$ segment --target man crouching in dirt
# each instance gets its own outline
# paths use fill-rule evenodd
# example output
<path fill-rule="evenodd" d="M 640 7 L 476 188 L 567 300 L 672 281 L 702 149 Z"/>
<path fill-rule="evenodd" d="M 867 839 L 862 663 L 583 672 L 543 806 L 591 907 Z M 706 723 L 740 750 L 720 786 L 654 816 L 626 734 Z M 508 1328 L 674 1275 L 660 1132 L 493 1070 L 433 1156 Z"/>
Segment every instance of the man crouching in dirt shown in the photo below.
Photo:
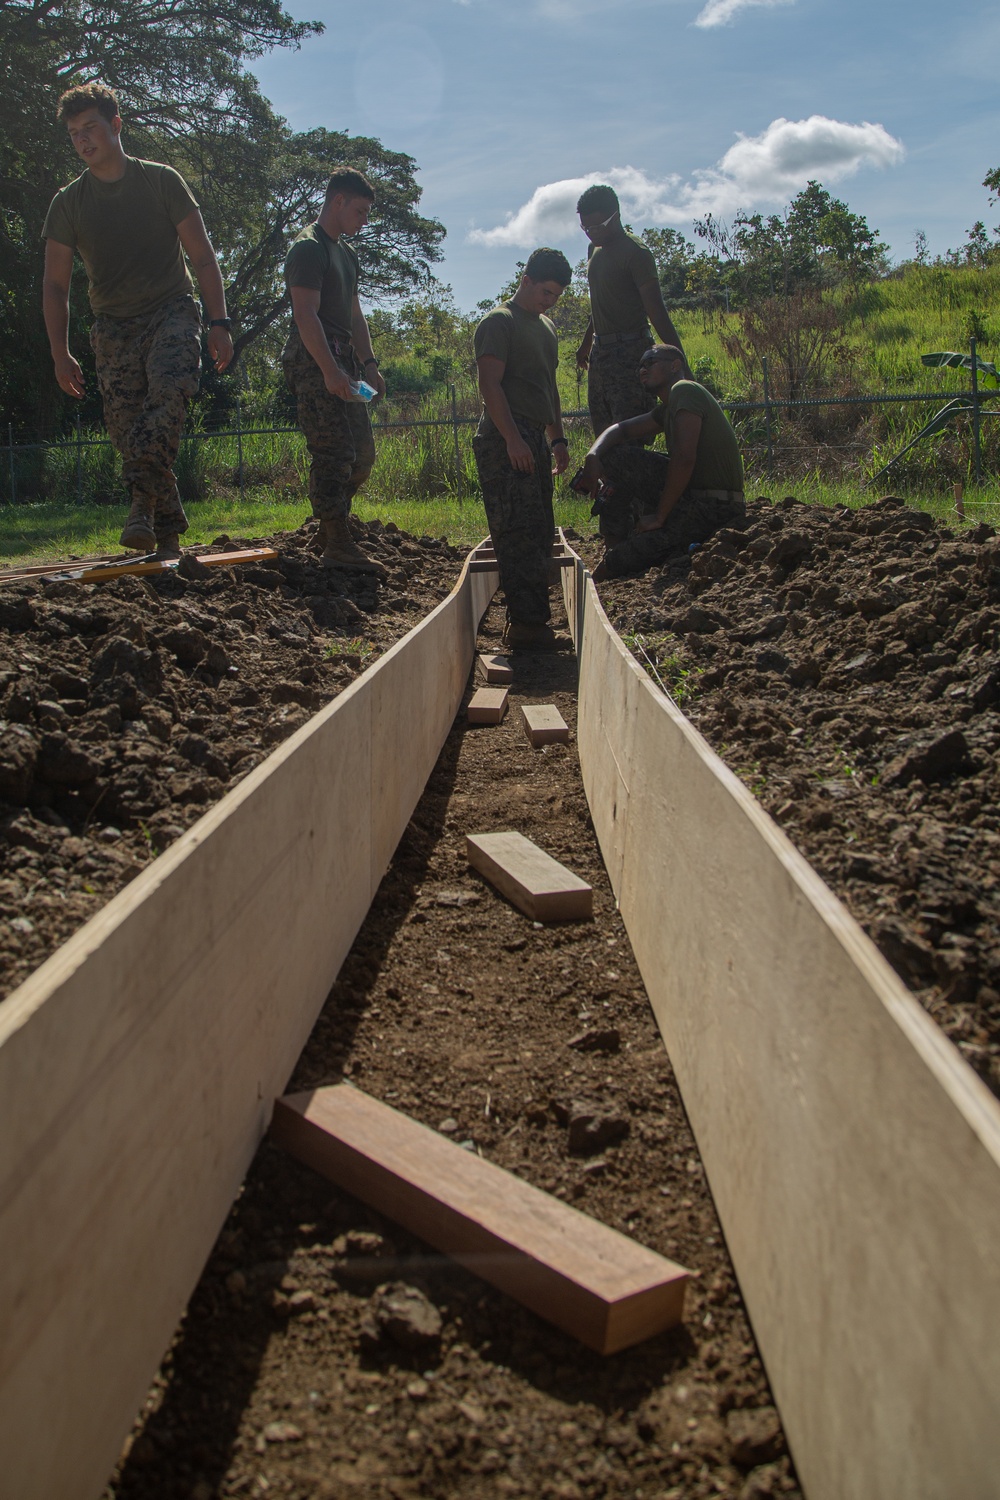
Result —
<path fill-rule="evenodd" d="M 643 354 L 639 362 L 639 380 L 659 401 L 653 412 L 615 424 L 604 431 L 591 447 L 582 470 L 583 485 L 598 501 L 596 508 L 607 549 L 594 574 L 595 581 L 640 573 L 702 542 L 723 526 L 743 527 L 745 520 L 743 465 L 735 433 L 719 403 L 703 385 L 684 377 L 684 358 L 678 347 L 658 344 Z M 669 450 L 666 455 L 634 446 L 635 439 L 652 437 L 662 430 Z"/>
<path fill-rule="evenodd" d="M 488 314 L 477 326 L 474 339 L 480 393 L 485 408 L 472 444 L 507 608 L 507 624 L 502 643 L 511 649 L 555 650 L 560 643 L 549 625 L 549 574 L 554 532 L 553 477 L 565 471 L 569 452 L 563 430 L 557 385 L 558 339 L 553 322 L 546 316 L 572 278 L 570 263 L 559 250 L 540 248 L 530 254 L 515 295 Z"/>
<path fill-rule="evenodd" d="M 305 436 L 311 460 L 309 490 L 313 513 L 319 520 L 324 565 L 385 576 L 382 565 L 366 556 L 352 537 L 347 524 L 353 497 L 369 476 L 375 460 L 375 448 L 368 406 L 351 388 L 365 379 L 381 398 L 386 391 L 357 293 L 360 261 L 348 240 L 367 224 L 376 195 L 373 186 L 360 172 L 344 168 L 331 175 L 319 219 L 301 231 L 293 242 L 285 263 L 285 277 L 292 303 L 294 325 L 281 356 L 286 380 L 296 399 L 298 422 Z"/>
<path fill-rule="evenodd" d="M 80 399 L 84 394 L 83 372 L 68 348 L 68 300 L 75 250 L 86 267 L 95 319 L 90 334 L 108 434 L 123 460 L 123 476 L 133 502 L 120 540 L 123 547 L 165 558 L 180 557 L 179 536 L 189 527 L 173 474 L 188 401 L 199 389 L 201 321 L 184 255 L 191 260 L 209 320 L 208 350 L 219 372 L 234 358 L 221 272 L 195 199 L 185 181 L 171 167 L 126 156 L 121 143 L 122 123 L 113 91 L 94 82 L 68 91 L 59 99 L 57 114 L 86 170 L 53 198 L 41 233 L 46 241 L 42 307 L 58 383 L 64 392 Z"/>

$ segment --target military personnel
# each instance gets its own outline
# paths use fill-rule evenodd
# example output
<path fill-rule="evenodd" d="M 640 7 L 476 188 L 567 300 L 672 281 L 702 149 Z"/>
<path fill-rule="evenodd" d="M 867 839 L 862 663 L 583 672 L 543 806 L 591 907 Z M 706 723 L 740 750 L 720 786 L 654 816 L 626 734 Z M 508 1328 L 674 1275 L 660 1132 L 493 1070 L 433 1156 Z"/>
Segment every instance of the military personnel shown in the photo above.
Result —
<path fill-rule="evenodd" d="M 98 82 L 68 90 L 59 100 L 57 114 L 85 168 L 83 174 L 53 197 L 42 232 L 46 242 L 43 288 L 43 311 L 58 383 L 64 392 L 79 399 L 85 393 L 82 369 L 68 348 L 68 300 L 75 250 L 81 255 L 89 280 L 90 301 L 95 316 L 91 337 L 108 433 L 123 459 L 123 474 L 132 502 L 120 543 L 126 548 L 163 557 L 180 556 L 179 537 L 189 527 L 173 472 L 189 398 L 197 392 L 200 369 L 201 320 L 184 254 L 194 268 L 209 321 L 208 350 L 217 370 L 223 371 L 232 360 L 233 348 L 221 274 L 196 201 L 184 179 L 169 166 L 126 156 L 121 143 L 122 124 L 114 92 Z"/>
<path fill-rule="evenodd" d="M 359 260 L 349 241 L 367 222 L 376 196 L 373 186 L 360 172 L 344 168 L 331 175 L 319 220 L 303 229 L 293 242 L 284 267 L 295 323 L 282 354 L 285 377 L 296 399 L 299 424 L 305 434 L 311 461 L 309 490 L 313 513 L 319 520 L 324 565 L 384 575 L 384 568 L 366 555 L 352 538 L 347 524 L 353 497 L 369 476 L 376 456 L 368 405 L 352 390 L 363 379 L 384 397 L 385 387 L 358 296 Z"/>
<path fill-rule="evenodd" d="M 593 575 L 596 581 L 644 571 L 706 540 L 722 526 L 744 527 L 746 518 L 742 461 L 736 436 L 721 406 L 704 386 L 686 378 L 683 354 L 676 346 L 657 345 L 640 356 L 637 378 L 656 404 L 651 412 L 611 426 L 593 443 L 582 469 L 583 480 L 599 501 L 600 524 L 608 549 Z M 636 439 L 649 440 L 661 431 L 667 440 L 667 455 L 634 446 Z"/>
<path fill-rule="evenodd" d="M 541 247 L 529 256 L 515 296 L 489 313 L 477 326 L 474 340 L 479 385 L 484 411 L 472 444 L 507 607 L 504 643 L 510 649 L 555 649 L 560 643 L 549 625 L 549 575 L 554 525 L 552 502 L 554 476 L 564 472 L 569 460 L 556 381 L 558 338 L 552 321 L 546 316 L 573 276 L 569 263 L 560 251 Z"/>
<path fill-rule="evenodd" d="M 650 323 L 662 342 L 680 348 L 681 343 L 663 301 L 655 260 L 647 245 L 622 227 L 618 196 L 609 185 L 594 185 L 586 189 L 576 204 L 581 226 L 590 241 L 587 265 L 592 314 L 576 357 L 579 368 L 588 370 L 588 405 L 595 438 L 613 424 L 647 413 L 655 403 L 636 378 L 636 368 L 641 354 L 652 346 Z"/>

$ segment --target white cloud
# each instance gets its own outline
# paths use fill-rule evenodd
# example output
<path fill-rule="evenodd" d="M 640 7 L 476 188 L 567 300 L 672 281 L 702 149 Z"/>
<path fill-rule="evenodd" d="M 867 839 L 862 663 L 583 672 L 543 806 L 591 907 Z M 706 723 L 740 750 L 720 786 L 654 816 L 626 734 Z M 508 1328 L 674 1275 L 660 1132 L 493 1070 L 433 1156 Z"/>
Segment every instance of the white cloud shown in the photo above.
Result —
<path fill-rule="evenodd" d="M 904 156 L 904 146 L 878 123 L 850 124 L 815 115 L 799 122 L 777 118 L 758 137 L 741 136 L 714 167 L 696 171 L 688 182 L 675 174 L 657 179 L 630 165 L 539 186 L 528 201 L 493 229 L 472 229 L 468 239 L 480 245 L 530 247 L 541 244 L 565 242 L 578 232 L 575 204 L 585 187 L 595 182 L 608 182 L 618 193 L 626 221 L 658 225 L 683 222 L 710 213 L 720 217 L 761 205 L 784 202 L 814 177 L 829 185 L 866 166 L 883 168 L 898 164 Z"/>
<path fill-rule="evenodd" d="M 709 0 L 692 24 L 702 28 L 712 28 L 730 23 L 740 11 L 753 7 L 772 8 L 796 3 L 796 0 Z"/>

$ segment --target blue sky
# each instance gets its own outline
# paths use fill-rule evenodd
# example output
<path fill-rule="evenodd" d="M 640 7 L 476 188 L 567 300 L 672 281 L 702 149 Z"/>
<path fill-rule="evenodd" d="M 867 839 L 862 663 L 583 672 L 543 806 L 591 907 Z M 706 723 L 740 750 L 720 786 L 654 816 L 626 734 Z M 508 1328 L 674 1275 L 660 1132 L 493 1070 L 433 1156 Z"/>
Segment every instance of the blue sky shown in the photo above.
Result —
<path fill-rule="evenodd" d="M 813 176 L 878 228 L 897 260 L 910 255 L 917 229 L 925 231 L 932 254 L 960 244 L 974 221 L 1000 224 L 1000 204 L 991 208 L 981 179 L 1000 162 L 1000 105 L 996 85 L 1000 40 L 1000 9 L 995 0 L 960 0 L 948 8 L 923 0 L 606 0 L 390 0 L 368 7 L 335 0 L 290 0 L 295 17 L 324 21 L 327 31 L 295 52 L 274 52 L 256 66 L 265 93 L 296 130 L 319 126 L 378 136 L 387 147 L 413 155 L 424 194 L 421 207 L 448 227 L 439 274 L 465 310 L 495 293 L 524 254 L 540 242 L 558 245 L 575 262 L 586 250 L 571 209 L 583 181 L 614 181 L 633 227 L 667 223 L 691 236 L 691 217 L 709 208 L 728 218 L 739 208 L 775 210 Z"/>

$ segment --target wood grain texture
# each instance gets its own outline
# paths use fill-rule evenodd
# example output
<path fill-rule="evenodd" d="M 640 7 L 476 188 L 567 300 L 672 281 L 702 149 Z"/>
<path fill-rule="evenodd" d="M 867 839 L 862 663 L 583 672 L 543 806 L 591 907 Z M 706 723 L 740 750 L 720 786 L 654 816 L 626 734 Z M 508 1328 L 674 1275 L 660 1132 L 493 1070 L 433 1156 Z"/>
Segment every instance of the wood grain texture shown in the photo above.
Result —
<path fill-rule="evenodd" d="M 566 589 L 580 657 L 578 741 L 584 781 L 608 870 L 695 1134 L 742 1291 L 808 1500 L 975 1500 L 998 1493 L 1000 1442 L 995 1393 L 1000 1389 L 1000 1107 L 814 871 L 676 708 L 656 689 L 610 628 L 593 584 L 579 568 Z"/>
<path fill-rule="evenodd" d="M 582 920 L 592 917 L 593 892 L 590 886 L 520 833 L 509 831 L 467 835 L 467 855 L 470 863 L 512 903 L 536 921 Z"/>
<path fill-rule="evenodd" d="M 510 658 L 506 655 L 495 653 L 481 653 L 477 658 L 477 671 L 487 684 L 508 684 L 513 681 L 514 673 Z"/>
<path fill-rule="evenodd" d="M 529 742 L 536 748 L 551 743 L 567 743 L 569 739 L 569 728 L 555 705 L 522 705 L 522 719 Z"/>
<path fill-rule="evenodd" d="M 507 713 L 509 694 L 508 689 L 499 687 L 483 687 L 476 690 L 469 701 L 466 712 L 467 720 L 470 724 L 499 724 Z"/>
<path fill-rule="evenodd" d="M 681 1319 L 688 1271 L 345 1083 L 277 1100 L 272 1123 L 272 1137 L 302 1161 L 600 1353 L 614 1353 L 675 1325 Z"/>
<path fill-rule="evenodd" d="M 410 634 L 279 748 L 60 949 L 0 1006 L 0 1495 L 3 1500 L 96 1500 L 111 1469 L 281 1092 L 454 720 L 472 663 L 476 628 L 493 590 L 492 579 L 465 574 L 456 590 Z"/>

